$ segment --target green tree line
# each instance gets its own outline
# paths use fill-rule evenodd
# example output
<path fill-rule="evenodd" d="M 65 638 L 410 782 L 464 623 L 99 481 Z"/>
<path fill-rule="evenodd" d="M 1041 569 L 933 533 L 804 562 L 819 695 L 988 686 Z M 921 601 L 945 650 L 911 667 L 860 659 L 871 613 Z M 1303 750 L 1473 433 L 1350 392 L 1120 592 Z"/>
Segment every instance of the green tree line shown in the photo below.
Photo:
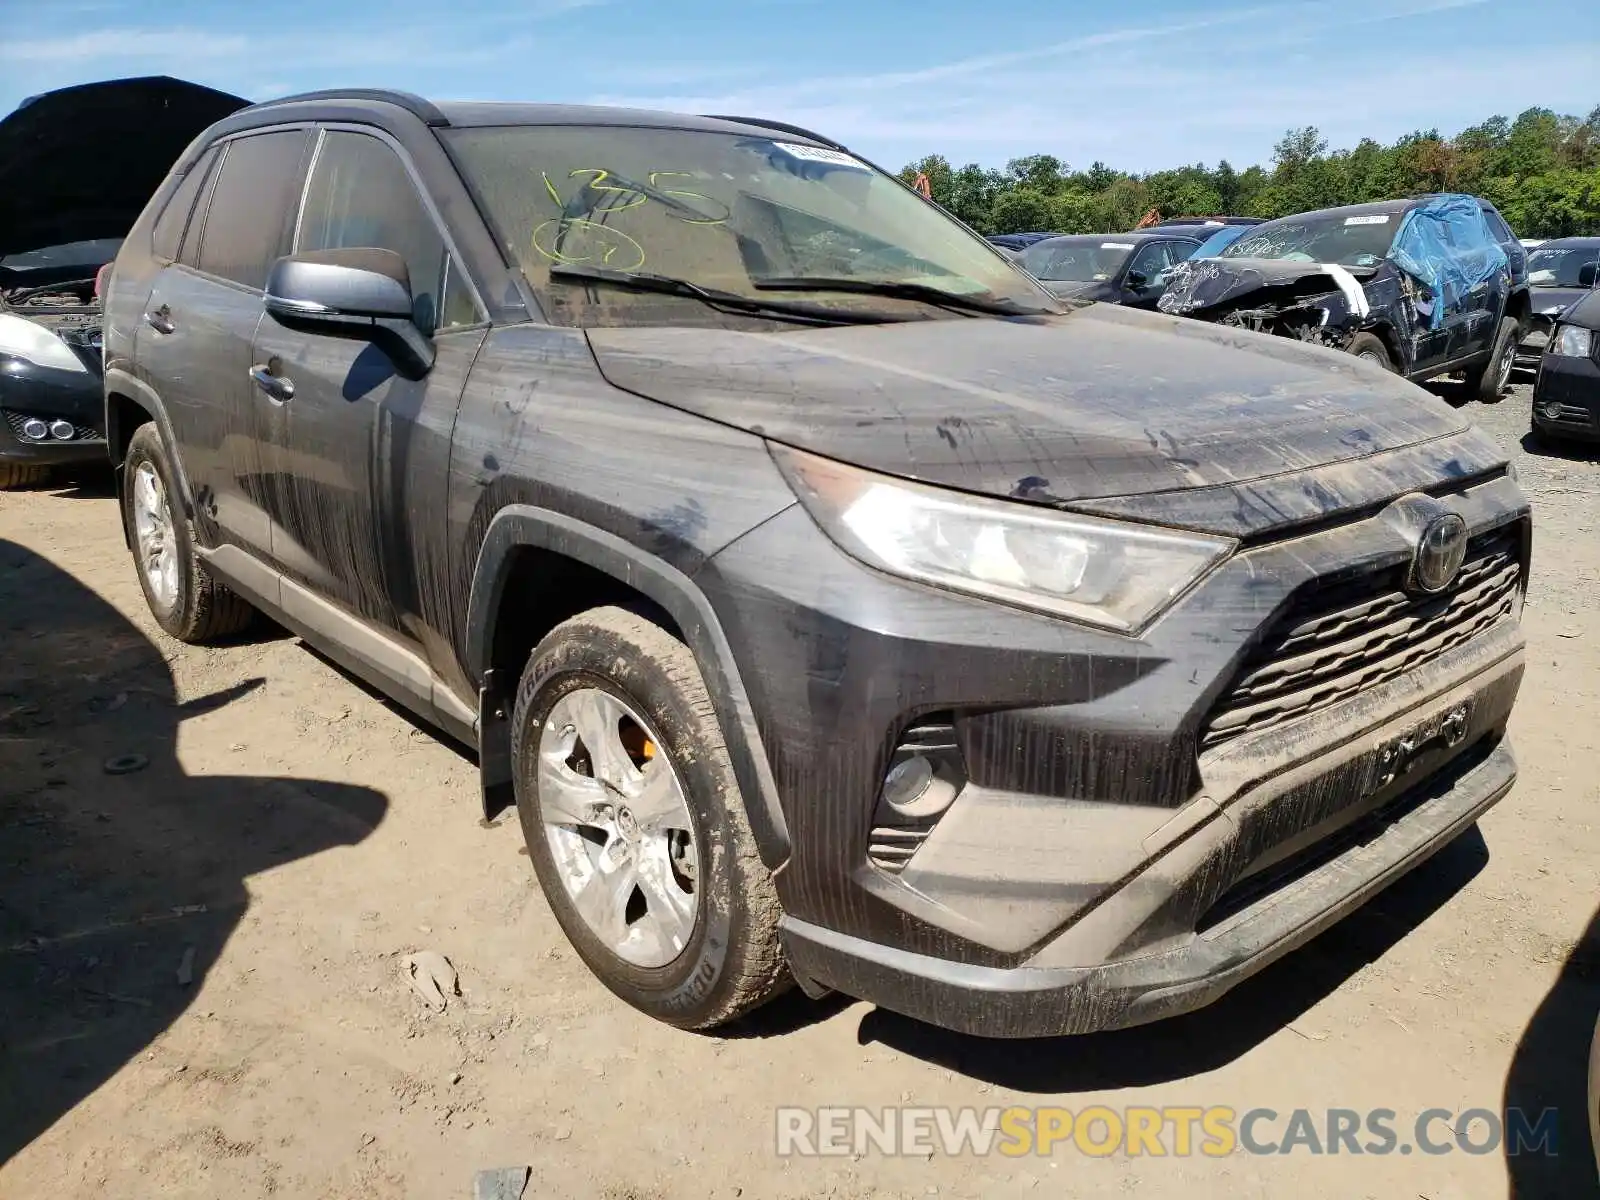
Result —
<path fill-rule="evenodd" d="M 1473 193 L 1493 202 L 1520 237 L 1551 237 L 1600 233 L 1600 106 L 1583 119 L 1533 107 L 1512 120 L 1498 115 L 1446 139 L 1436 129 L 1411 133 L 1386 146 L 1365 138 L 1353 149 L 1332 151 L 1315 126 L 1291 130 L 1275 145 L 1271 165 L 1237 170 L 1225 159 L 1212 168 L 1200 163 L 1141 175 L 1120 171 L 1099 162 L 1079 171 L 1053 155 L 1039 154 L 1011 160 L 1002 171 L 972 163 L 955 169 L 942 155 L 932 155 L 905 167 L 900 176 L 910 184 L 925 173 L 934 200 L 983 234 L 1035 231 L 1088 233 L 1130 230 L 1152 208 L 1165 217 L 1230 214 L 1270 218 L 1327 207 L 1441 191 Z"/>

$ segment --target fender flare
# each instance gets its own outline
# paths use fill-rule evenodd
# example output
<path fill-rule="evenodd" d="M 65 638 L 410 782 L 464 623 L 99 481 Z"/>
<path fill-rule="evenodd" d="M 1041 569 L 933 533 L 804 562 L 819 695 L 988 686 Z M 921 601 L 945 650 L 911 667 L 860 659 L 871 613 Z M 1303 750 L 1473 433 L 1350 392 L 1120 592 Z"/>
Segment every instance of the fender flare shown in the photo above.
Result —
<path fill-rule="evenodd" d="M 115 393 L 125 396 L 147 412 L 157 427 L 167 452 L 168 464 L 176 476 L 180 503 L 186 516 L 192 520 L 195 514 L 194 497 L 181 456 L 176 451 L 177 442 L 170 421 L 160 397 L 152 387 L 123 368 L 111 367 L 106 369 L 104 377 L 105 398 L 103 419 L 109 454 L 115 453 L 123 432 L 118 423 L 116 409 L 110 402 L 110 396 Z M 119 456 L 113 463 L 120 493 L 123 463 Z M 125 543 L 128 538 L 128 530 L 124 528 Z"/>
<path fill-rule="evenodd" d="M 790 841 L 772 770 L 754 714 L 729 643 L 708 599 L 690 576 L 608 532 L 550 510 L 515 503 L 498 511 L 487 529 L 473 574 L 463 649 L 470 678 L 480 685 L 480 766 L 486 799 L 494 788 L 504 788 L 511 778 L 509 700 L 517 682 L 495 680 L 491 668 L 495 623 L 515 550 L 531 547 L 560 554 L 595 568 L 647 597 L 673 618 L 697 661 L 721 726 L 758 849 L 768 869 L 776 869 L 789 857 Z"/>
<path fill-rule="evenodd" d="M 159 430 L 167 450 L 171 466 L 177 477 L 181 500 L 188 515 L 192 518 L 194 509 L 193 495 L 181 457 L 175 453 L 176 441 L 169 418 L 160 397 L 152 387 L 124 369 L 113 367 L 105 371 L 105 404 L 104 421 L 108 446 L 113 447 L 119 444 L 121 431 L 117 423 L 115 407 L 109 402 L 112 393 L 125 395 L 149 414 Z M 114 465 L 120 473 L 123 464 L 118 460 Z"/>

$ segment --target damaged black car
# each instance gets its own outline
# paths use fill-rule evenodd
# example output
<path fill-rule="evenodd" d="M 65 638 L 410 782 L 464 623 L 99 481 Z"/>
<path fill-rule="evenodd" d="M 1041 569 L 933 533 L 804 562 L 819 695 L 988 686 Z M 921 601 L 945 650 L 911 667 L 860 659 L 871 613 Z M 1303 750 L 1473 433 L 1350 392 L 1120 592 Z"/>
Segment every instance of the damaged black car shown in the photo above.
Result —
<path fill-rule="evenodd" d="M 243 99 L 175 79 L 154 77 L 92 83 L 31 97 L 0 123 L 0 490 L 40 482 L 54 464 L 106 460 L 103 408 L 100 284 L 124 237 L 186 144 L 203 128 L 246 105 Z"/>
<path fill-rule="evenodd" d="M 1565 310 L 1554 326 L 1545 349 L 1533 395 L 1531 428 L 1535 437 L 1547 441 L 1574 440 L 1600 442 L 1600 291 L 1592 291 Z"/>
<path fill-rule="evenodd" d="M 1074 235 L 1055 237 L 1029 245 L 1020 255 L 1019 264 L 1059 299 L 1095 300 L 1142 308 L 1154 308 L 1162 295 L 1172 268 L 1198 250 L 1202 236 L 1185 227 L 1112 235 Z"/>
<path fill-rule="evenodd" d="M 1196 258 L 1174 268 L 1158 305 L 1161 311 L 1283 336 L 1346 351 L 1417 382 L 1461 371 L 1477 398 L 1493 400 L 1505 390 L 1529 309 L 1525 256 L 1492 206 L 1473 196 L 1447 194 L 1330 209 L 1283 218 L 1257 227 L 1210 258 Z"/>
<path fill-rule="evenodd" d="M 937 1025 L 996 1036 L 1055 1035 L 1139 1024 L 1205 1004 L 1325 929 L 1461 833 L 1511 789 L 1516 771 L 1506 730 L 1526 662 L 1521 624 L 1532 516 L 1501 449 L 1448 406 L 1365 362 L 1295 342 L 1100 303 L 1060 303 L 940 209 L 830 139 L 758 119 L 543 105 L 434 103 L 398 93 L 351 92 L 282 99 L 232 116 L 195 141 L 126 239 L 107 292 L 105 400 L 133 566 L 155 622 L 185 643 L 236 634 L 257 607 L 385 694 L 478 750 L 483 816 L 516 805 L 532 869 L 575 952 L 616 995 L 668 1023 L 703 1030 L 734 1020 L 795 982 L 813 997 L 834 990 Z"/>
<path fill-rule="evenodd" d="M 1530 318 L 1517 354 L 1519 365 L 1537 366 L 1557 322 L 1565 311 L 1587 295 L 1597 285 L 1597 271 L 1600 267 L 1600 237 L 1571 237 L 1542 242 L 1528 258 L 1528 273 L 1532 301 Z"/>

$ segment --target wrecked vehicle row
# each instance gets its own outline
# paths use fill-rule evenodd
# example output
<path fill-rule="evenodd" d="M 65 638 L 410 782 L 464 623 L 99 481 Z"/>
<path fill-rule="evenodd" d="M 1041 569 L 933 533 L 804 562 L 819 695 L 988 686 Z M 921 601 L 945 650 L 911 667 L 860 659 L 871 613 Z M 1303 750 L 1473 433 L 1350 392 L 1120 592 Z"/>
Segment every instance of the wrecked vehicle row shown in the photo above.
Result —
<path fill-rule="evenodd" d="M 1158 305 L 1161 311 L 1341 349 L 1418 382 L 1459 371 L 1465 373 L 1470 389 L 1482 399 L 1496 399 L 1505 389 L 1530 308 L 1525 252 L 1490 204 L 1472 196 L 1446 194 L 1303 213 L 1256 226 L 1211 257 L 1197 257 L 1175 268 Z"/>
<path fill-rule="evenodd" d="M 1528 275 L 1532 298 L 1531 316 L 1518 352 L 1519 364 L 1536 366 L 1548 342 L 1552 330 L 1565 311 L 1583 299 L 1600 284 L 1600 237 L 1572 237 L 1543 241 L 1529 256 Z"/>

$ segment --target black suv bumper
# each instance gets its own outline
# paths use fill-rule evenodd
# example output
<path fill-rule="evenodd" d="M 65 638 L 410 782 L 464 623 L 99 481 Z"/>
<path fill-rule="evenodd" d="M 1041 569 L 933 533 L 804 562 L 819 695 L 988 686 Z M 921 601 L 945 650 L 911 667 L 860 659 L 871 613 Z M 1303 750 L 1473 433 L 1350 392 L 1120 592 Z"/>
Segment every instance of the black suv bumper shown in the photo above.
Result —
<path fill-rule="evenodd" d="M 1600 361 L 1595 358 L 1546 354 L 1541 362 L 1532 402 L 1532 424 L 1534 429 L 1557 437 L 1600 442 Z"/>

